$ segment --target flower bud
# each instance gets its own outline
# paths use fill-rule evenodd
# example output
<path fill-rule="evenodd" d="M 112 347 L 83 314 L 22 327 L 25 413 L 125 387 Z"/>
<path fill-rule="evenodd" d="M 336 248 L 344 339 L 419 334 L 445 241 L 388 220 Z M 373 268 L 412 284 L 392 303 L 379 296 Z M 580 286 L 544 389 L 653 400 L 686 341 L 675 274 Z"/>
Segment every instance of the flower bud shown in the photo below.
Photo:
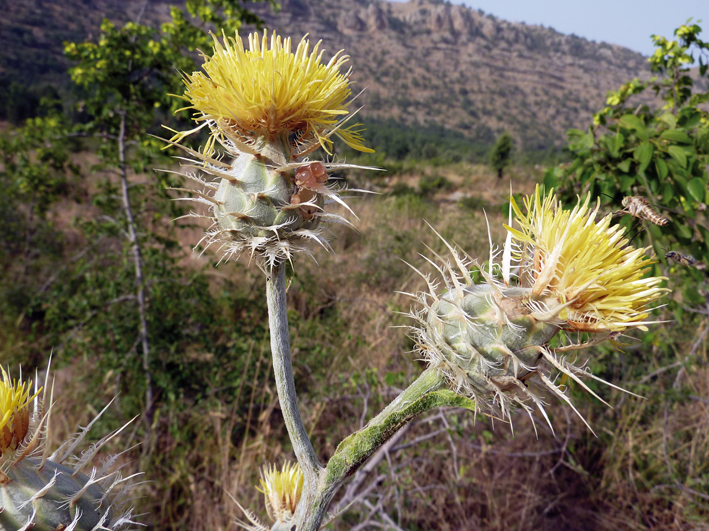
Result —
<path fill-rule="evenodd" d="M 130 485 L 130 478 L 123 480 L 117 471 L 108 471 L 115 458 L 109 458 L 100 469 L 94 468 L 86 475 L 83 471 L 102 446 L 123 429 L 119 430 L 95 443 L 78 457 L 74 456 L 74 451 L 83 440 L 92 423 L 50 455 L 46 446 L 49 429 L 49 412 L 44 410 L 46 391 L 40 396 L 41 389 L 36 389 L 31 394 L 32 382 L 12 381 L 7 372 L 3 368 L 0 385 L 0 529 L 8 530 L 35 529 L 41 531 L 71 529 L 75 531 L 116 530 L 136 523 L 131 520 L 132 508 L 125 508 L 124 504 Z M 72 457 L 72 467 L 65 464 Z"/>

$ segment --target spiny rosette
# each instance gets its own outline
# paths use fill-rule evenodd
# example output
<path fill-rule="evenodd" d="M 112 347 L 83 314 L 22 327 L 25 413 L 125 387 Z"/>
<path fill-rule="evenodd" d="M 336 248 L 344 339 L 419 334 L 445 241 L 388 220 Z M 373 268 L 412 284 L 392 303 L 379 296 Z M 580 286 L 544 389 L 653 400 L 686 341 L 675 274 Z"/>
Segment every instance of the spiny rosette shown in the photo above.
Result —
<path fill-rule="evenodd" d="M 213 222 L 203 241 L 207 246 L 219 243 L 226 259 L 246 253 L 258 260 L 259 265 L 270 267 L 302 251 L 309 253 L 313 243 L 328 246 L 321 233 L 323 220 L 350 224 L 343 217 L 323 212 L 325 204 L 335 202 L 349 208 L 339 196 L 337 186 L 327 185 L 330 171 L 354 166 L 342 163 L 311 161 L 306 157 L 320 147 L 330 154 L 335 136 L 357 151 L 373 152 L 363 144 L 360 124 L 346 125 L 353 115 L 345 109 L 351 100 L 350 72 L 343 73 L 339 70 L 349 59 L 339 51 L 327 64 L 322 62 L 323 53 L 318 42 L 311 52 L 309 41 L 304 37 L 292 53 L 290 38 L 283 39 L 274 32 L 269 40 L 267 33 L 248 35 L 248 50 L 238 34 L 233 38 L 214 39 L 213 55 L 204 59 L 203 71 L 185 76 L 186 91 L 183 97 L 199 126 L 189 131 L 177 133 L 169 142 L 176 146 L 188 135 L 205 127 L 209 127 L 209 139 L 203 149 L 197 151 L 179 146 L 195 158 L 186 167 L 201 170 L 201 175 L 190 171 L 184 175 L 199 184 L 203 190 L 179 189 L 190 193 L 189 200 L 208 205 L 210 216 L 191 213 L 189 217 L 205 217 Z M 223 151 L 217 155 L 217 144 Z"/>
<path fill-rule="evenodd" d="M 86 427 L 51 454 L 46 443 L 50 432 L 51 394 L 47 396 L 47 383 L 40 389 L 30 381 L 24 382 L 20 379 L 13 381 L 5 370 L 1 368 L 2 376 L 0 383 L 0 504 L 0 531 L 25 531 L 30 529 L 41 531 L 91 531 L 133 528 L 138 524 L 132 521 L 132 508 L 126 506 L 132 478 L 122 478 L 117 470 L 111 471 L 118 456 L 108 457 L 101 466 L 86 473 L 83 472 L 103 446 L 124 428 L 118 430 L 91 445 L 78 456 L 74 454 L 93 424 L 105 409 Z"/>
<path fill-rule="evenodd" d="M 502 251 L 491 246 L 488 270 L 480 268 L 469 256 L 446 243 L 453 258 L 435 265 L 444 280 L 445 290 L 441 293 L 436 282 L 425 274 L 429 292 L 413 295 L 424 307 L 410 314 L 419 322 L 412 330 L 418 349 L 425 359 L 444 373 L 456 390 L 472 396 L 480 408 L 499 408 L 503 418 L 509 415 L 508 405 L 516 402 L 531 416 L 530 402 L 536 404 L 547 420 L 542 398 L 536 391 L 546 388 L 573 407 L 562 387 L 554 383 L 547 370 L 551 368 L 563 374 L 601 400 L 584 382 L 585 378 L 599 379 L 584 368 L 575 366 L 566 356 L 607 339 L 614 340 L 629 328 L 646 329 L 648 315 L 653 303 L 668 290 L 661 287 L 664 278 L 648 276 L 653 260 L 645 254 L 648 249 L 634 249 L 624 235 L 625 228 L 611 225 L 611 214 L 597 221 L 599 206 L 590 208 L 590 196 L 578 202 L 572 210 L 564 210 L 552 192 L 543 198 L 538 187 L 535 193 L 524 200 L 525 213 L 512 198 L 507 239 Z M 471 267 L 477 267 L 485 282 L 474 285 L 470 272 Z M 552 348 L 549 342 L 561 332 L 557 346 Z M 512 211 L 518 227 L 513 228 Z"/>

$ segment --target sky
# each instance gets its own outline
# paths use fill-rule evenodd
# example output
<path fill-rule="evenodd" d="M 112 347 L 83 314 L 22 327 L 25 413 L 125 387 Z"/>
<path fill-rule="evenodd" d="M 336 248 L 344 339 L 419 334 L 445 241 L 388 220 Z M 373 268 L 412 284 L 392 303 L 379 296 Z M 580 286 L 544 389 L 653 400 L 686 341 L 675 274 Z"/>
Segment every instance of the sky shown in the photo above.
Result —
<path fill-rule="evenodd" d="M 693 21 L 703 20 L 701 38 L 709 42 L 709 0 L 535 0 L 451 0 L 452 3 L 463 4 L 474 9 L 481 9 L 486 13 L 511 22 L 519 22 L 550 27 L 564 34 L 573 34 L 590 40 L 601 41 L 624 46 L 647 56 L 651 55 L 654 49 L 650 35 L 655 34 L 671 38 L 675 28 L 685 23 L 688 18 L 693 17 Z"/>

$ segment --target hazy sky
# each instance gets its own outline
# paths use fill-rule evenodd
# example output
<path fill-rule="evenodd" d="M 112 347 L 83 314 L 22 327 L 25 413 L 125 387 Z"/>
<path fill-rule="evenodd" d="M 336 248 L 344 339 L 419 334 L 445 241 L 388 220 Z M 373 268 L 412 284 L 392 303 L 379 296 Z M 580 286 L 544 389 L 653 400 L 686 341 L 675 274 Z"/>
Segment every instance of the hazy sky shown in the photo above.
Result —
<path fill-rule="evenodd" d="M 701 37 L 709 42 L 709 0 L 499 0 L 451 0 L 452 3 L 463 4 L 475 9 L 480 9 L 501 19 L 551 27 L 564 34 L 574 34 L 588 39 L 622 45 L 649 56 L 654 51 L 650 35 L 655 34 L 670 38 L 675 28 L 692 16 L 694 21 L 703 20 Z"/>

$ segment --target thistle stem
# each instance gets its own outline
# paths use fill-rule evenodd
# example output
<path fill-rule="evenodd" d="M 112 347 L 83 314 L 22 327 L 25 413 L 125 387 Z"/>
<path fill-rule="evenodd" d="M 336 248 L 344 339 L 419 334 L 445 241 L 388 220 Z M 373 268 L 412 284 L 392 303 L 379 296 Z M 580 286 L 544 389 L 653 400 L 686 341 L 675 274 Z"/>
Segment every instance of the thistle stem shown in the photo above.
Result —
<path fill-rule="evenodd" d="M 271 346 L 276 385 L 282 412 L 286 426 L 297 460 L 301 467 L 305 478 L 305 486 L 315 483 L 318 474 L 322 467 L 313 448 L 300 414 L 294 382 L 289 336 L 286 300 L 285 263 L 281 263 L 272 269 L 267 279 L 267 298 Z"/>
<path fill-rule="evenodd" d="M 394 435 L 409 422 L 422 413 L 437 407 L 462 407 L 475 410 L 474 402 L 449 390 L 444 376 L 435 368 L 430 368 L 425 371 L 389 405 L 363 428 L 342 441 L 328 463 L 326 468 L 319 473 L 318 482 L 304 493 L 295 516 L 296 531 L 316 531 L 320 528 L 328 507 L 336 492 L 346 479 L 350 476 Z"/>
<path fill-rule="evenodd" d="M 285 281 L 285 264 L 280 264 L 272 269 L 267 279 L 267 299 L 274 372 L 280 404 L 287 430 L 296 456 L 304 475 L 303 493 L 292 523 L 297 531 L 316 531 L 320 528 L 330 502 L 338 489 L 363 463 L 405 425 L 418 415 L 435 407 L 448 406 L 476 409 L 474 402 L 449 390 L 444 377 L 437 368 L 430 368 L 425 371 L 389 405 L 362 429 L 346 438 L 338 447 L 325 469 L 320 463 L 310 441 L 299 411 L 293 376 L 287 315 Z"/>
<path fill-rule="evenodd" d="M 447 390 L 445 378 L 437 368 L 429 367 L 395 399 L 363 428 L 342 441 L 326 466 L 328 483 L 340 482 L 355 472 L 368 458 L 405 425 L 421 413 L 440 406 L 450 406 L 475 407 L 470 400 Z"/>

